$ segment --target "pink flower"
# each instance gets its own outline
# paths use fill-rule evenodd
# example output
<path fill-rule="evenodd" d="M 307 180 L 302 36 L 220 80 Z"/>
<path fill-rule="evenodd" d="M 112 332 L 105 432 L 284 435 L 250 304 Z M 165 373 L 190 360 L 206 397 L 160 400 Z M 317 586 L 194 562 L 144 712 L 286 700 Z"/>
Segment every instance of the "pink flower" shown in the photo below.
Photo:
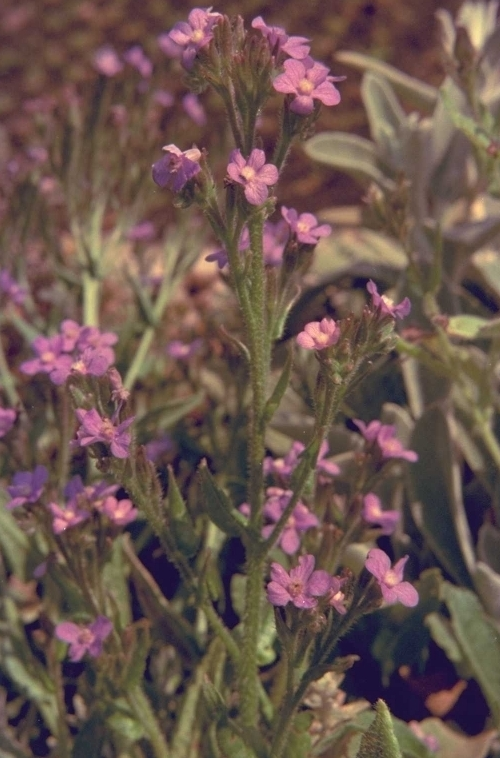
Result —
<path fill-rule="evenodd" d="M 391 564 L 390 559 L 385 552 L 377 548 L 373 548 L 368 552 L 368 556 L 365 563 L 365 567 L 378 581 L 384 600 L 388 603 L 394 603 L 398 601 L 408 607 L 413 607 L 417 605 L 419 598 L 417 590 L 408 582 L 403 581 L 403 570 L 409 556 L 402 557 L 391 569 Z"/>
<path fill-rule="evenodd" d="M 346 583 L 346 578 L 332 577 L 331 580 L 331 584 L 328 601 L 329 605 L 333 607 L 339 614 L 344 615 L 346 614 L 347 610 L 345 606 L 345 594 L 341 590 L 342 586 Z"/>
<path fill-rule="evenodd" d="M 197 353 L 201 348 L 203 343 L 202 339 L 198 338 L 189 343 L 185 343 L 180 340 L 174 340 L 168 343 L 166 350 L 167 354 L 171 357 L 179 359 L 188 359 Z"/>
<path fill-rule="evenodd" d="M 59 640 L 70 643 L 69 656 L 71 661 L 76 662 L 80 661 L 87 651 L 91 657 L 97 657 L 101 654 L 104 640 L 108 637 L 112 630 L 113 626 L 112 622 L 107 618 L 103 616 L 98 616 L 95 621 L 86 626 L 78 625 L 72 622 L 63 622 L 56 625 L 55 630 L 55 635 Z"/>
<path fill-rule="evenodd" d="M 0 293 L 4 294 L 9 299 L 16 305 L 22 305 L 25 301 L 28 295 L 27 289 L 18 284 L 6 269 L 2 269 L 0 272 Z"/>
<path fill-rule="evenodd" d="M 153 69 L 153 65 L 150 59 L 145 54 L 141 46 L 135 45 L 125 52 L 123 56 L 123 59 L 137 70 L 143 78 L 148 78 L 151 76 Z"/>
<path fill-rule="evenodd" d="M 285 606 L 291 601 L 297 608 L 310 609 L 317 605 L 316 597 L 325 595 L 331 587 L 331 577 L 326 571 L 320 570 L 314 571 L 315 559 L 313 555 L 305 555 L 298 558 L 299 565 L 287 573 L 281 565 L 275 562 L 271 564 L 271 580 L 267 586 L 267 595 L 269 602 L 276 606 Z"/>
<path fill-rule="evenodd" d="M 207 118 L 205 110 L 198 97 L 192 93 L 188 93 L 183 97 L 182 102 L 183 107 L 186 113 L 198 127 L 204 126 L 207 122 Z"/>
<path fill-rule="evenodd" d="M 103 376 L 113 363 L 115 359 L 114 351 L 110 348 L 98 348 L 86 347 L 79 358 L 72 363 L 71 368 L 71 373 L 75 374 L 95 376 L 98 377 Z"/>
<path fill-rule="evenodd" d="M 310 48 L 308 38 L 297 36 L 288 36 L 285 30 L 278 26 L 267 26 L 260 15 L 253 20 L 251 26 L 260 31 L 267 39 L 272 52 L 276 57 L 282 52 L 295 59 L 302 59 L 309 55 Z"/>
<path fill-rule="evenodd" d="M 156 231 L 156 227 L 151 221 L 145 220 L 135 225 L 129 229 L 126 235 L 126 238 L 131 241 L 148 241 L 154 238 Z"/>
<path fill-rule="evenodd" d="M 328 236 L 331 232 L 331 226 L 327 224 L 318 225 L 318 221 L 314 215 L 309 213 L 304 213 L 299 215 L 295 209 L 289 209 L 284 206 L 281 209 L 282 216 L 288 224 L 291 230 L 296 236 L 298 241 L 304 244 L 309 244 L 316 245 L 320 238 Z"/>
<path fill-rule="evenodd" d="M 110 45 L 105 45 L 96 50 L 93 56 L 93 64 L 99 73 L 110 78 L 115 76 L 122 71 L 123 65 L 116 51 Z"/>
<path fill-rule="evenodd" d="M 376 285 L 371 279 L 367 285 L 367 291 L 371 294 L 374 307 L 378 309 L 381 314 L 393 316 L 395 318 L 404 318 L 411 312 L 411 302 L 407 296 L 400 304 L 395 305 L 392 300 L 385 295 L 380 295 Z"/>
<path fill-rule="evenodd" d="M 135 507 L 134 509 L 132 502 L 128 499 L 117 500 L 114 496 L 108 496 L 102 503 L 101 510 L 107 517 L 117 525 L 124 526 L 130 523 L 136 519 L 138 511 Z"/>
<path fill-rule="evenodd" d="M 367 425 L 361 420 L 357 419 L 352 421 L 359 429 L 364 438 L 368 442 L 373 442 L 376 440 L 381 428 L 382 428 L 382 423 L 378 420 L 373 420 Z"/>
<path fill-rule="evenodd" d="M 131 441 L 131 433 L 125 430 L 134 422 L 134 417 L 130 417 L 116 426 L 114 420 L 106 417 L 102 418 L 95 409 L 88 410 L 80 409 L 76 409 L 76 415 L 81 425 L 77 432 L 77 438 L 74 443 L 83 447 L 97 443 L 104 443 L 110 447 L 112 455 L 118 458 L 126 458 L 129 454 L 129 448 Z"/>
<path fill-rule="evenodd" d="M 316 469 L 318 473 L 318 479 L 320 483 L 324 484 L 329 482 L 331 477 L 336 476 L 341 473 L 338 465 L 332 461 L 326 460 L 329 450 L 328 442 L 324 440 L 321 445 L 319 451 L 316 465 Z"/>
<path fill-rule="evenodd" d="M 0 407 L 0 438 L 3 438 L 12 428 L 14 424 L 17 415 L 15 410 L 11 409 L 5 409 Z"/>
<path fill-rule="evenodd" d="M 288 226 L 282 219 L 276 223 L 266 221 L 264 225 L 263 236 L 263 247 L 264 261 L 265 265 L 273 266 L 273 267 L 281 265 L 283 258 L 283 253 L 288 237 L 289 231 Z"/>
<path fill-rule="evenodd" d="M 400 513 L 396 510 L 382 510 L 380 498 L 374 493 L 367 493 L 363 500 L 363 507 L 362 516 L 365 521 L 370 524 L 377 524 L 381 526 L 383 535 L 390 535 L 393 533 L 400 518 Z"/>
<path fill-rule="evenodd" d="M 393 425 L 384 425 L 379 420 L 374 420 L 367 425 L 360 420 L 354 420 L 366 441 L 376 445 L 383 459 L 390 459 L 394 458 L 406 460 L 410 462 L 414 462 L 418 460 L 418 454 L 414 451 L 405 449 L 401 442 L 395 436 L 396 427 Z"/>
<path fill-rule="evenodd" d="M 199 163 L 201 156 L 201 152 L 195 147 L 182 152 L 176 145 L 171 144 L 162 148 L 166 154 L 152 166 L 152 173 L 154 182 L 162 188 L 167 187 L 175 192 L 179 192 L 185 185 L 189 181 L 201 170 Z"/>
<path fill-rule="evenodd" d="M 287 521 L 283 530 L 278 538 L 278 544 L 285 553 L 289 555 L 295 554 L 300 547 L 301 534 L 309 529 L 319 525 L 319 520 L 314 514 L 310 512 L 306 505 L 299 501 L 296 505 Z M 262 536 L 266 539 L 270 536 L 274 529 L 275 524 L 279 521 L 293 494 L 291 490 L 285 490 L 278 487 L 268 487 L 266 493 L 268 497 L 264 506 L 264 515 L 274 522 L 262 528 Z"/>
<path fill-rule="evenodd" d="M 59 335 L 55 335 L 51 337 L 38 336 L 34 339 L 31 346 L 37 355 L 36 358 L 21 363 L 20 368 L 21 372 L 29 376 L 32 376 L 38 373 L 44 373 L 48 374 L 52 382 L 57 385 L 62 385 L 69 375 L 71 368 L 72 360 L 71 356 L 63 352 L 64 348 L 63 338 Z"/>
<path fill-rule="evenodd" d="M 305 447 L 304 444 L 299 441 L 294 441 L 289 451 L 284 458 L 280 458 L 274 459 L 270 456 L 265 456 L 263 464 L 263 470 L 264 474 L 271 474 L 285 478 L 289 478 L 298 464 L 300 454 L 304 451 Z"/>
<path fill-rule="evenodd" d="M 70 503 L 67 504 L 66 507 L 62 508 L 55 503 L 51 502 L 48 506 L 52 514 L 53 518 L 52 527 L 54 534 L 59 534 L 71 527 L 75 526 L 89 518 L 90 514 L 88 511 L 82 510 Z"/>
<path fill-rule="evenodd" d="M 207 8 L 195 8 L 189 14 L 187 22 L 178 22 L 168 34 L 159 36 L 159 45 L 165 54 L 171 57 L 180 57 L 184 68 L 191 69 L 198 51 L 210 43 L 213 37 L 212 28 L 222 17 L 220 13 L 212 12 L 211 6 Z"/>
<path fill-rule="evenodd" d="M 318 100 L 324 104 L 330 106 L 337 105 L 340 101 L 340 94 L 332 82 L 339 81 L 343 78 L 329 76 L 329 69 L 323 65 L 307 57 L 304 61 L 289 59 L 284 62 L 284 73 L 278 75 L 273 82 L 274 89 L 281 93 L 291 94 L 295 96 L 290 106 L 290 110 L 300 115 L 309 115 L 314 110 L 314 100 Z"/>
<path fill-rule="evenodd" d="M 320 321 L 310 322 L 304 326 L 304 330 L 297 335 L 296 340 L 300 347 L 311 350 L 321 350 L 336 344 L 340 336 L 340 331 L 334 320 L 326 317 Z"/>
<path fill-rule="evenodd" d="M 259 205 L 265 202 L 268 196 L 268 191 L 267 187 L 274 185 L 278 181 L 279 173 L 277 168 L 272 164 L 266 164 L 265 151 L 255 148 L 246 161 L 239 150 L 233 150 L 230 157 L 230 161 L 227 168 L 228 175 L 231 180 L 244 186 L 244 193 L 248 202 L 253 205 Z"/>

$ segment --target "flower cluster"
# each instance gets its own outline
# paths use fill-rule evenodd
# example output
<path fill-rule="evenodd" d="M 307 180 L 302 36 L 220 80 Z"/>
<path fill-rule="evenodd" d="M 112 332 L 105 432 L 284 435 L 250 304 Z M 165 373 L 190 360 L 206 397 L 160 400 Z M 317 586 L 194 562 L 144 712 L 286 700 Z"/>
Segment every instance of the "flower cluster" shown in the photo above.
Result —
<path fill-rule="evenodd" d="M 117 335 L 111 332 L 102 332 L 96 327 L 82 326 L 71 320 L 66 320 L 61 323 L 60 332 L 52 337 L 38 336 L 33 341 L 31 345 L 37 356 L 20 364 L 20 370 L 29 377 L 39 373 L 46 373 L 55 385 L 62 385 L 71 373 L 101 377 L 115 361 L 115 355 L 112 347 L 118 340 Z"/>
<path fill-rule="evenodd" d="M 118 486 L 102 482 L 95 485 L 84 486 L 80 476 L 76 475 L 65 487 L 64 494 L 67 499 L 63 508 L 54 502 L 50 502 L 48 506 L 53 518 L 52 528 L 55 534 L 59 534 L 81 523 L 89 518 L 93 512 L 100 513 L 107 517 L 110 521 L 118 526 L 124 526 L 135 520 L 138 512 L 129 499 L 118 500 L 115 496 Z"/>
<path fill-rule="evenodd" d="M 375 420 L 367 424 L 358 419 L 353 421 L 361 432 L 364 438 L 371 448 L 375 449 L 383 460 L 388 459 L 402 459 L 415 463 L 418 459 L 418 454 L 414 451 L 405 449 L 401 442 L 395 437 L 396 429 L 395 425 L 384 425 L 379 420 Z"/>

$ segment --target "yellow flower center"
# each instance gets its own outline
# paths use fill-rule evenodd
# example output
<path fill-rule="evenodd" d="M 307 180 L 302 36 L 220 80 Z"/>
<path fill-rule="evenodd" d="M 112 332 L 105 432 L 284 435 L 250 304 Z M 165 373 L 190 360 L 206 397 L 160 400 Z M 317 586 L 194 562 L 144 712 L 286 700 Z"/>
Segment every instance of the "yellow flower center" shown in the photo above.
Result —
<path fill-rule="evenodd" d="M 299 82 L 297 90 L 303 95 L 310 95 L 314 88 L 314 84 L 306 78 L 302 78 Z"/>
<path fill-rule="evenodd" d="M 389 569 L 384 576 L 383 582 L 389 587 L 397 586 L 400 582 L 399 578 L 395 572 L 391 569 Z"/>
<path fill-rule="evenodd" d="M 245 167 L 241 169 L 240 173 L 243 178 L 248 182 L 250 182 L 254 179 L 256 174 L 255 170 L 251 167 L 249 166 L 245 166 Z"/>
<path fill-rule="evenodd" d="M 204 33 L 201 29 L 198 29 L 194 30 L 191 36 L 191 38 L 194 43 L 198 43 L 202 41 L 204 37 Z"/>

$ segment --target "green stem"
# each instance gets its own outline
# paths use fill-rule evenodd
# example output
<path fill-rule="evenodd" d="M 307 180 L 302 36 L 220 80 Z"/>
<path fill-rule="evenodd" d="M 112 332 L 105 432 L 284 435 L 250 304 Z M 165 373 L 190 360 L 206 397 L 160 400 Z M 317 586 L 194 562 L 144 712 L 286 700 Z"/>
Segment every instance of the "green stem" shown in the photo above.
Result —
<path fill-rule="evenodd" d="M 150 703 L 144 692 L 140 686 L 136 686 L 126 693 L 127 700 L 131 708 L 138 720 L 144 727 L 147 737 L 152 745 L 155 758 L 171 758 L 171 753 L 167 743 L 154 714 Z"/>
<path fill-rule="evenodd" d="M 128 390 L 132 389 L 138 376 L 144 365 L 144 361 L 153 341 L 155 333 L 155 328 L 152 326 L 148 326 L 145 330 L 142 335 L 137 349 L 123 381 L 124 387 Z"/>
<path fill-rule="evenodd" d="M 83 303 L 83 324 L 86 326 L 99 326 L 99 309 L 101 284 L 100 280 L 96 278 L 88 271 L 84 271 L 82 275 Z"/>
<path fill-rule="evenodd" d="M 1 384 L 4 391 L 11 406 L 22 405 L 21 401 L 16 389 L 14 377 L 10 371 L 8 363 L 5 354 L 2 341 L 0 335 L 0 372 Z"/>

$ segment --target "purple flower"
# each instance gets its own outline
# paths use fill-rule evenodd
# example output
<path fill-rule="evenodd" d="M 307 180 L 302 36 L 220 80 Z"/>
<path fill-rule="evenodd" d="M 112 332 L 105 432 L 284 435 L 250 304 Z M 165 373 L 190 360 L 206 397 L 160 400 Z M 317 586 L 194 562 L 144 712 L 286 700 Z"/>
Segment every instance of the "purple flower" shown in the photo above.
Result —
<path fill-rule="evenodd" d="M 286 479 L 290 477 L 298 464 L 300 454 L 304 451 L 305 447 L 304 444 L 299 441 L 294 441 L 289 451 L 284 458 L 273 459 L 271 456 L 266 456 L 263 463 L 263 470 L 264 474 L 271 474 L 279 476 Z"/>
<path fill-rule="evenodd" d="M 378 309 L 381 314 L 393 316 L 395 318 L 404 318 L 411 312 L 411 302 L 407 296 L 400 304 L 395 305 L 392 300 L 385 295 L 379 295 L 376 284 L 370 279 L 367 286 L 367 291 L 371 294 L 374 307 Z"/>
<path fill-rule="evenodd" d="M 161 437 L 151 441 L 146 444 L 145 449 L 146 458 L 153 463 L 164 454 L 171 451 L 174 446 L 172 439 L 168 434 L 165 434 Z"/>
<path fill-rule="evenodd" d="M 408 582 L 403 581 L 403 570 L 409 556 L 402 557 L 391 569 L 391 564 L 390 559 L 385 552 L 377 548 L 373 548 L 368 552 L 368 556 L 365 563 L 365 567 L 378 581 L 384 600 L 388 603 L 400 602 L 407 607 L 414 607 L 418 602 L 419 598 L 417 590 Z"/>
<path fill-rule="evenodd" d="M 206 256 L 204 260 L 208 262 L 217 262 L 218 268 L 222 270 L 228 263 L 228 259 L 227 252 L 223 249 L 218 249 L 213 251 L 213 252 Z"/>
<path fill-rule="evenodd" d="M 93 56 L 93 64 L 99 73 L 110 78 L 115 76 L 122 71 L 123 65 L 116 51 L 110 45 L 105 45 L 96 50 Z"/>
<path fill-rule="evenodd" d="M 381 428 L 382 428 L 382 423 L 378 420 L 373 420 L 367 425 L 361 420 L 357 419 L 352 421 L 359 429 L 364 438 L 368 442 L 373 442 L 376 440 Z"/>
<path fill-rule="evenodd" d="M 267 39 L 272 52 L 277 57 L 281 51 L 295 59 L 303 59 L 308 56 L 310 49 L 308 38 L 297 36 L 288 36 L 285 30 L 278 26 L 267 26 L 260 15 L 252 21 L 252 27 L 259 30 Z"/>
<path fill-rule="evenodd" d="M 310 322 L 304 326 L 304 330 L 297 335 L 296 340 L 300 347 L 311 350 L 321 350 L 336 344 L 340 336 L 340 331 L 334 320 L 326 317 L 320 321 Z"/>
<path fill-rule="evenodd" d="M 345 606 L 345 594 L 340 590 L 346 581 L 346 578 L 332 577 L 331 580 L 331 584 L 328 601 L 329 605 L 333 607 L 339 614 L 344 615 L 346 614 L 347 610 Z"/>
<path fill-rule="evenodd" d="M 286 554 L 291 555 L 297 552 L 300 546 L 301 534 L 309 529 L 320 525 L 317 517 L 311 513 L 305 504 L 299 501 L 293 510 L 278 538 L 278 544 Z M 274 530 L 274 525 L 278 522 L 293 494 L 291 490 L 286 490 L 276 487 L 269 487 L 266 492 L 268 498 L 264 506 L 263 512 L 266 517 L 274 522 L 262 528 L 262 535 L 266 540 Z"/>
<path fill-rule="evenodd" d="M 76 349 L 77 342 L 81 334 L 82 328 L 78 323 L 70 319 L 66 319 L 61 322 L 60 329 L 60 334 L 62 338 L 62 350 L 65 352 L 71 352 Z"/>
<path fill-rule="evenodd" d="M 13 278 L 7 270 L 0 270 L 0 292 L 7 296 L 14 304 L 21 305 L 25 302 L 28 292 L 26 288 L 20 286 Z"/>
<path fill-rule="evenodd" d="M 316 466 L 320 483 L 328 483 L 331 477 L 340 474 L 340 467 L 335 463 L 325 459 L 329 452 L 328 442 L 324 440 L 321 445 L 319 451 Z"/>
<path fill-rule="evenodd" d="M 370 524 L 379 524 L 382 529 L 382 534 L 389 535 L 393 533 L 400 518 L 400 513 L 396 510 L 382 510 L 380 498 L 374 493 L 369 493 L 364 496 L 362 516 L 365 521 Z"/>
<path fill-rule="evenodd" d="M 205 110 L 198 97 L 192 93 L 188 93 L 183 97 L 182 102 L 183 107 L 186 113 L 196 125 L 202 127 L 207 123 L 207 118 Z"/>
<path fill-rule="evenodd" d="M 175 192 L 180 191 L 185 185 L 190 180 L 201 170 L 199 163 L 201 156 L 201 152 L 196 148 L 192 148 L 182 152 L 176 145 L 171 144 L 162 148 L 166 154 L 152 166 L 152 171 L 153 179 L 157 185 L 163 188 L 167 187 Z"/>
<path fill-rule="evenodd" d="M 396 427 L 393 425 L 385 425 L 376 419 L 367 425 L 363 422 L 359 420 L 354 420 L 366 441 L 376 445 L 383 459 L 389 459 L 394 458 L 406 460 L 410 462 L 414 462 L 418 460 L 418 454 L 414 451 L 405 449 L 401 442 L 395 437 Z"/>
<path fill-rule="evenodd" d="M 282 263 L 284 248 L 289 235 L 289 229 L 287 224 L 282 219 L 276 223 L 266 221 L 264 225 L 263 236 L 263 252 L 265 265 L 274 266 L 278 266 Z"/>
<path fill-rule="evenodd" d="M 129 229 L 126 235 L 127 239 L 131 241 L 148 241 L 154 238 L 156 231 L 155 225 L 150 221 L 146 220 L 135 225 Z"/>
<path fill-rule="evenodd" d="M 102 418 L 95 409 L 88 410 L 80 409 L 76 409 L 76 415 L 81 425 L 77 432 L 77 438 L 74 443 L 83 447 L 100 442 L 109 445 L 112 455 L 118 458 L 126 458 L 129 454 L 129 448 L 131 441 L 131 434 L 127 430 L 129 426 L 133 423 L 135 417 L 131 417 L 116 426 L 114 418 L 110 419 L 106 417 Z"/>
<path fill-rule="evenodd" d="M 267 586 L 267 595 L 269 602 L 276 606 L 286 606 L 290 601 L 299 609 L 310 609 L 317 605 L 316 597 L 325 595 L 331 587 L 331 577 L 326 571 L 320 570 L 314 571 L 315 559 L 313 555 L 305 555 L 298 558 L 299 565 L 287 573 L 281 565 L 275 562 L 271 564 L 271 580 Z"/>
<path fill-rule="evenodd" d="M 284 62 L 284 73 L 280 74 L 274 79 L 273 86 L 275 90 L 281 93 L 291 94 L 295 96 L 290 106 L 290 110 L 300 115 L 309 115 L 314 109 L 314 100 L 318 100 L 324 104 L 330 106 L 337 105 L 340 101 L 340 94 L 332 82 L 339 81 L 343 78 L 329 76 L 329 69 L 323 65 L 307 57 L 304 61 L 289 59 Z"/>
<path fill-rule="evenodd" d="M 96 376 L 98 377 L 103 376 L 114 361 L 114 351 L 110 348 L 105 347 L 101 348 L 97 348 L 87 347 L 78 359 L 71 364 L 71 372 L 76 374 Z"/>
<path fill-rule="evenodd" d="M 167 90 L 156 90 L 153 95 L 153 100 L 161 106 L 165 108 L 171 107 L 175 101 L 175 99 L 171 92 Z"/>
<path fill-rule="evenodd" d="M 151 76 L 153 69 L 153 65 L 150 59 L 145 54 L 141 46 L 135 45 L 123 54 L 123 59 L 137 70 L 143 78 L 148 78 Z"/>
<path fill-rule="evenodd" d="M 268 186 L 272 186 L 278 181 L 279 173 L 277 168 L 272 164 L 266 164 L 265 151 L 255 148 L 246 161 L 239 150 L 233 150 L 230 156 L 230 161 L 227 168 L 227 172 L 231 180 L 244 186 L 244 193 L 247 201 L 253 205 L 259 205 L 265 202 L 268 196 Z"/>
<path fill-rule="evenodd" d="M 29 376 L 32 376 L 38 373 L 47 373 L 54 384 L 58 385 L 62 385 L 70 373 L 72 361 L 71 356 L 63 352 L 64 346 L 63 336 L 59 335 L 48 337 L 40 336 L 34 339 L 31 345 L 38 357 L 24 362 L 20 366 L 20 370 Z"/>
<path fill-rule="evenodd" d="M 117 500 L 114 496 L 108 496 L 102 503 L 101 510 L 107 517 L 117 525 L 124 526 L 130 523 L 136 519 L 138 512 L 137 508 L 134 508 L 132 502 L 128 499 Z"/>
<path fill-rule="evenodd" d="M 181 359 L 187 359 L 199 352 L 203 342 L 199 337 L 190 343 L 185 343 L 179 340 L 174 340 L 168 343 L 166 350 L 167 354 L 171 357 Z"/>
<path fill-rule="evenodd" d="M 90 514 L 88 511 L 82 510 L 69 503 L 63 508 L 53 502 L 48 505 L 53 517 L 52 527 L 54 534 L 59 534 L 63 532 L 67 529 L 80 523 L 89 518 Z"/>
<path fill-rule="evenodd" d="M 118 336 L 113 332 L 102 332 L 96 327 L 86 326 L 81 328 L 81 331 L 76 346 L 78 351 L 83 352 L 88 347 L 99 349 L 108 348 L 113 345 L 118 341 Z"/>
<path fill-rule="evenodd" d="M 178 22 L 168 34 L 160 36 L 159 43 L 162 50 L 170 57 L 180 57 L 184 68 L 191 69 L 198 51 L 207 45 L 213 38 L 212 28 L 222 18 L 221 14 L 214 12 L 210 8 L 195 8 L 189 14 L 187 22 Z"/>
<path fill-rule="evenodd" d="M 320 238 L 328 236 L 331 232 L 331 226 L 327 224 L 318 225 L 318 221 L 314 215 L 309 213 L 304 213 L 299 215 L 295 209 L 289 209 L 283 206 L 281 212 L 283 217 L 288 224 L 291 230 L 296 236 L 298 241 L 304 244 L 309 244 L 316 245 Z"/>
<path fill-rule="evenodd" d="M 72 622 L 63 622 L 56 625 L 55 630 L 55 635 L 59 640 L 70 643 L 69 656 L 71 661 L 76 662 L 80 661 L 87 652 L 93 657 L 97 657 L 101 654 L 104 640 L 108 637 L 112 630 L 113 626 L 112 622 L 104 616 L 98 616 L 95 621 L 86 626 L 78 625 Z"/>
<path fill-rule="evenodd" d="M 14 474 L 12 485 L 7 486 L 7 493 L 11 496 L 11 500 L 7 502 L 5 507 L 10 510 L 16 507 L 29 503 L 34 503 L 38 501 L 41 496 L 44 486 L 48 478 L 48 472 L 45 466 L 39 464 L 33 472 L 27 471 Z"/>
<path fill-rule="evenodd" d="M 5 409 L 0 407 L 0 438 L 3 438 L 12 428 L 14 424 L 17 415 L 15 410 L 11 409 Z"/>

